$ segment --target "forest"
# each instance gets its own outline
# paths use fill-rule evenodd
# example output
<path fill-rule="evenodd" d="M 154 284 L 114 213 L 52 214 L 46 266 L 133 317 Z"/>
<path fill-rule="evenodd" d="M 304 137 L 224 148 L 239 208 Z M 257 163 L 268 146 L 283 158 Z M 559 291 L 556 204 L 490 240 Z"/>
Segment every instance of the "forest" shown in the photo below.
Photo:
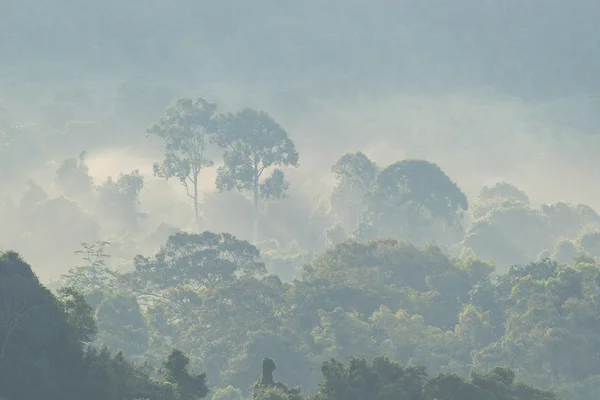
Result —
<path fill-rule="evenodd" d="M 462 1 L 458 3 L 408 0 L 399 2 L 283 1 L 92 1 L 81 7 L 67 0 L 1 0 L 0 9 L 0 400 L 595 400 L 600 392 L 600 216 L 598 108 L 600 83 L 596 27 L 600 9 L 592 0 Z"/>

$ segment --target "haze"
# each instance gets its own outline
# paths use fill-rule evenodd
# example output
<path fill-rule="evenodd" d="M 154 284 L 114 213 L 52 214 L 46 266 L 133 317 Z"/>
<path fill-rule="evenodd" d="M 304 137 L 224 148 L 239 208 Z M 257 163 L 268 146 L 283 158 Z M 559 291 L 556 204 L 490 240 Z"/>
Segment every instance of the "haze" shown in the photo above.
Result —
<path fill-rule="evenodd" d="M 138 169 L 145 179 L 139 209 L 150 217 L 144 229 L 154 229 L 163 221 L 188 230 L 193 211 L 180 185 L 171 179 L 167 186 L 152 175 L 152 163 L 160 158 L 160 143 L 145 138 L 145 131 L 178 97 L 205 97 L 227 111 L 248 107 L 267 111 L 290 133 L 301 157 L 299 169 L 288 172 L 293 195 L 285 211 L 294 214 L 298 196 L 309 202 L 312 213 L 320 199 L 327 201 L 334 181 L 329 168 L 345 152 L 361 151 L 381 166 L 403 159 L 425 159 L 438 164 L 474 201 L 482 186 L 507 181 L 524 190 L 534 203 L 573 202 L 598 207 L 597 131 L 598 37 L 594 27 L 599 7 L 595 1 L 462 2 L 455 4 L 426 1 L 328 2 L 228 1 L 213 3 L 181 1 L 107 1 L 79 7 L 68 1 L 3 1 L 0 14 L 1 98 L 8 123 L 35 124 L 37 133 L 47 141 L 65 138 L 61 145 L 48 146 L 37 138 L 17 150 L 25 155 L 3 165 L 3 193 L 18 200 L 31 178 L 53 196 L 61 195 L 52 184 L 54 165 L 85 150 L 90 174 L 96 183 Z M 18 249 L 36 265 L 36 272 L 44 279 L 66 272 L 74 264 L 73 249 L 51 246 L 46 252 L 34 253 L 14 239 L 27 230 L 16 221 L 4 224 L 3 246 Z M 233 232 L 249 240 L 236 211 L 215 209 L 204 228 Z M 212 196 L 216 171 L 213 167 L 202 172 L 201 193 Z M 62 224 L 54 225 L 52 236 L 61 236 Z M 286 236 L 305 234 L 297 227 Z M 73 128 L 73 120 L 86 122 Z"/>
<path fill-rule="evenodd" d="M 369 400 L 373 399 L 594 400 L 600 392 L 600 170 L 600 2 L 596 0 L 370 0 L 218 0 L 0 0 L 0 400 L 247 400 Z"/>

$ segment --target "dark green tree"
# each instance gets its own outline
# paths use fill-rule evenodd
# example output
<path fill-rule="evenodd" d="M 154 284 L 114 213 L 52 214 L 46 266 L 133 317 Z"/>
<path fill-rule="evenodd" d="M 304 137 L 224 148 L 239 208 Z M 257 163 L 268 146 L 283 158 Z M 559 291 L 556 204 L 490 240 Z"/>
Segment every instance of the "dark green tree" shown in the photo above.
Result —
<path fill-rule="evenodd" d="M 141 308 L 137 301 L 136 297 L 128 294 L 107 294 L 97 306 L 95 314 L 98 328 L 98 342 L 103 345 L 114 350 L 119 349 L 129 356 L 139 356 L 148 348 L 149 332 L 148 327 Z"/>
<path fill-rule="evenodd" d="M 197 375 L 189 372 L 189 359 L 181 350 L 174 349 L 163 364 L 161 371 L 162 378 L 167 382 L 174 385 L 179 399 L 184 400 L 196 400 L 204 398 L 209 392 L 206 380 L 206 374 L 202 373 Z"/>
<path fill-rule="evenodd" d="M 319 390 L 308 399 L 313 400 L 362 400 L 373 399 L 390 400 L 394 399 L 411 400 L 422 400 L 422 387 L 428 377 L 423 367 L 411 367 L 403 368 L 398 364 L 383 357 L 378 357 L 370 364 L 364 359 L 351 359 L 347 366 L 335 359 L 325 362 L 322 367 L 323 379 L 319 386 Z"/>
<path fill-rule="evenodd" d="M 86 314 L 79 305 L 65 304 L 64 308 L 72 314 L 65 314 L 63 307 L 49 291 L 41 285 L 29 266 L 14 252 L 0 253 L 0 395 L 10 399 L 32 400 L 41 398 L 58 399 L 63 394 L 68 394 L 77 364 L 81 359 L 81 349 L 78 341 L 84 339 L 84 335 L 92 333 L 84 327 L 89 323 L 89 318 L 78 318 Z M 69 324 L 69 320 L 80 326 L 73 327 Z"/>
<path fill-rule="evenodd" d="M 187 357 L 180 353 L 172 355 L 167 359 L 163 373 L 165 380 L 160 382 L 150 379 L 151 368 L 138 368 L 124 358 L 121 352 L 113 356 L 106 350 L 86 345 L 94 336 L 95 327 L 90 308 L 79 293 L 70 288 L 61 288 L 58 298 L 41 285 L 31 268 L 14 252 L 0 253 L 0 398 L 26 400 L 46 399 L 51 400 L 78 400 L 84 398 L 92 400 L 133 400 L 137 399 L 170 400 L 184 399 L 189 400 L 203 398 L 208 392 L 204 375 L 190 375 L 187 371 Z"/>
<path fill-rule="evenodd" d="M 95 339 L 98 332 L 94 315 L 94 311 L 86 301 L 83 295 L 73 288 L 63 286 L 58 291 L 58 299 L 62 305 L 67 318 L 67 322 L 75 329 L 77 340 L 81 343 L 86 344 L 91 342 Z"/>
<path fill-rule="evenodd" d="M 274 381 L 273 374 L 276 369 L 276 364 L 271 358 L 265 358 L 262 362 L 262 372 L 261 379 L 254 384 L 253 389 L 253 394 L 252 399 L 259 400 L 303 400 L 303 397 L 300 392 L 300 388 L 290 388 L 286 385 L 282 383 Z"/>

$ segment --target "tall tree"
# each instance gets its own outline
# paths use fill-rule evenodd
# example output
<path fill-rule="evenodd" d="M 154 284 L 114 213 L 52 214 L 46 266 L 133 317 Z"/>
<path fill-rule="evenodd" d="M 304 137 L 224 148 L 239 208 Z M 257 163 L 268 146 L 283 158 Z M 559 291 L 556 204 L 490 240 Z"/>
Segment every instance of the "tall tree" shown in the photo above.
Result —
<path fill-rule="evenodd" d="M 299 155 L 293 142 L 286 131 L 266 112 L 249 109 L 245 109 L 237 113 L 223 116 L 221 127 L 217 136 L 217 144 L 224 149 L 223 157 L 224 165 L 219 167 L 216 183 L 218 190 L 223 191 L 235 189 L 241 191 L 253 191 L 253 243 L 257 242 L 259 199 L 271 199 L 283 197 L 288 187 L 283 171 L 278 168 L 274 169 L 271 175 L 262 182 L 260 180 L 265 170 L 274 166 L 298 166 Z"/>
<path fill-rule="evenodd" d="M 211 141 L 215 126 L 217 105 L 202 98 L 195 100 L 183 98 L 177 101 L 175 105 L 167 109 L 165 116 L 147 130 L 148 135 L 159 137 L 164 143 L 164 160 L 160 163 L 156 162 L 153 166 L 155 176 L 167 179 L 174 177 L 178 179 L 185 188 L 188 196 L 193 200 L 195 220 L 199 232 L 200 230 L 200 220 L 198 204 L 199 196 L 198 189 L 200 172 L 203 168 L 212 166 L 213 162 L 207 158 L 206 151 Z"/>
<path fill-rule="evenodd" d="M 365 196 L 372 188 L 375 183 L 378 172 L 378 166 L 360 151 L 355 153 L 347 153 L 340 157 L 332 167 L 332 171 L 335 175 L 337 181 L 331 196 L 331 205 L 339 216 L 344 218 L 348 223 L 346 227 L 352 230 L 356 229 L 359 224 Z"/>

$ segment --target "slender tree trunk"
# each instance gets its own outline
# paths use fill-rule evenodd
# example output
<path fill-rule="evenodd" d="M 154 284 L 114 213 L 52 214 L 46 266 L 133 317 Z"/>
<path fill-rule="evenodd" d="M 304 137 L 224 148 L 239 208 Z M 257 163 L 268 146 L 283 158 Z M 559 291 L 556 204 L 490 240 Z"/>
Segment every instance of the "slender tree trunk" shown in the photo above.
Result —
<path fill-rule="evenodd" d="M 259 194 L 258 177 L 259 176 L 255 175 L 253 185 L 253 222 L 252 241 L 255 246 L 257 244 L 258 236 L 258 214 Z"/>
<path fill-rule="evenodd" d="M 198 198 L 198 186 L 197 177 L 194 181 L 194 195 L 193 193 L 194 207 L 195 218 L 197 233 L 201 233 L 200 229 L 201 229 L 200 219 L 199 215 Z"/>

